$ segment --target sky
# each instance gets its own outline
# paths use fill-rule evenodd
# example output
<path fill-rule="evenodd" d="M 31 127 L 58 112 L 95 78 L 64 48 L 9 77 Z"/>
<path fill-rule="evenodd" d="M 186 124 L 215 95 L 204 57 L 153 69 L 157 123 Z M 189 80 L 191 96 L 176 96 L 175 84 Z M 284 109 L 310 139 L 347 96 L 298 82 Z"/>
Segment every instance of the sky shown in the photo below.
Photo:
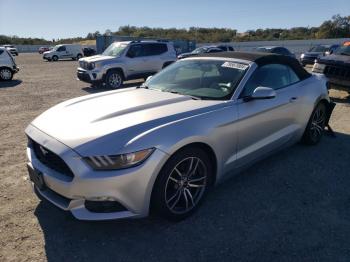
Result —
<path fill-rule="evenodd" d="M 90 32 L 99 31 L 103 34 L 107 28 L 116 32 L 120 26 L 127 25 L 157 27 L 167 28 L 174 27 L 178 28 L 201 27 L 209 27 L 232 28 L 242 32 L 252 29 L 265 28 L 288 28 L 300 26 L 319 26 L 323 21 L 328 20 L 335 14 L 350 16 L 350 0 L 226 0 L 203 0 L 199 1 L 189 0 L 134 0 L 130 1 L 126 0 L 121 1 L 111 0 L 0 0 L 0 35 L 16 35 L 22 37 L 36 37 L 48 39 L 85 36 Z"/>

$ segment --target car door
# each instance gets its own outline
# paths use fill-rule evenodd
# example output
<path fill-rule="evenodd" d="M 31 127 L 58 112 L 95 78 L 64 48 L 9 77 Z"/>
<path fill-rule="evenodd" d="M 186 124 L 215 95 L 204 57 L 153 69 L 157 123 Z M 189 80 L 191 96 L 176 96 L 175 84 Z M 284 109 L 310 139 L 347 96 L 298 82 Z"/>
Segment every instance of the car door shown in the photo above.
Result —
<path fill-rule="evenodd" d="M 66 58 L 67 56 L 67 51 L 66 46 L 60 46 L 57 50 L 57 51 L 59 58 Z"/>
<path fill-rule="evenodd" d="M 144 44 L 144 60 L 147 69 L 146 72 L 152 74 L 150 73 L 155 73 L 159 71 L 163 68 L 163 65 L 166 61 L 162 54 L 165 54 L 168 50 L 167 45 L 164 43 L 146 43 L 148 44 Z"/>
<path fill-rule="evenodd" d="M 247 82 L 238 100 L 238 130 L 237 155 L 236 166 L 239 167 L 263 156 L 269 152 L 282 146 L 293 140 L 296 136 L 301 126 L 297 123 L 298 101 L 297 89 L 295 85 L 298 83 L 299 79 L 292 69 L 286 65 L 276 64 L 269 64 L 258 68 L 255 71 Z M 246 100 L 245 97 L 249 97 L 255 89 L 260 86 L 273 88 L 277 94 L 273 99 Z M 293 72 L 293 77 L 290 76 Z"/>
<path fill-rule="evenodd" d="M 148 69 L 147 59 L 145 56 L 145 51 L 144 44 L 134 44 L 129 47 L 129 48 L 126 54 L 126 60 L 127 70 L 128 77 L 135 77 L 140 76 L 146 73 L 147 67 Z"/>

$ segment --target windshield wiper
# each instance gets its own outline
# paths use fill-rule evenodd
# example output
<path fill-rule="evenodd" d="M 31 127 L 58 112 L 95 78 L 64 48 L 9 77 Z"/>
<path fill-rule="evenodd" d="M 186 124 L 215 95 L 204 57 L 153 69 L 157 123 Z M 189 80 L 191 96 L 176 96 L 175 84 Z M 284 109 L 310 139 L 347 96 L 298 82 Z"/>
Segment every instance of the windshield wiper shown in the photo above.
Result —
<path fill-rule="evenodd" d="M 196 96 L 184 94 L 180 93 L 176 91 L 163 91 L 165 92 L 169 92 L 175 94 L 181 95 L 189 97 L 194 100 L 201 100 L 201 98 Z"/>
<path fill-rule="evenodd" d="M 150 88 L 146 85 L 143 84 L 136 87 L 137 88 L 141 88 L 148 89 Z"/>

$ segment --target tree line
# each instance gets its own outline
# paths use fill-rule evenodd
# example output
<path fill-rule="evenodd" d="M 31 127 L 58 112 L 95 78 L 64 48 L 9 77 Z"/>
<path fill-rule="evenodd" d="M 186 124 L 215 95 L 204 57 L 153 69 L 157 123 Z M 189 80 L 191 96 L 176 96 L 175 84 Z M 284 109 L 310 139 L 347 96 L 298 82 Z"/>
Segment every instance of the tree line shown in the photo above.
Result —
<path fill-rule="evenodd" d="M 85 37 L 46 40 L 41 38 L 27 38 L 15 36 L 10 36 L 0 35 L 0 44 L 29 45 L 49 45 L 63 43 L 70 43 L 79 42 L 85 40 L 94 40 L 97 36 L 104 35 L 112 35 L 127 36 L 143 38 L 158 38 L 174 40 L 175 39 L 194 40 L 199 43 L 232 42 L 250 41 L 271 40 L 287 40 L 310 39 L 339 38 L 350 38 L 350 16 L 345 16 L 335 15 L 329 20 L 325 21 L 318 27 L 296 27 L 288 29 L 263 29 L 249 30 L 243 33 L 237 33 L 237 29 L 223 28 L 213 28 L 191 27 L 187 29 L 169 28 L 161 28 L 139 27 L 127 25 L 119 27 L 117 31 L 107 30 L 102 34 L 98 31 L 89 34 Z"/>

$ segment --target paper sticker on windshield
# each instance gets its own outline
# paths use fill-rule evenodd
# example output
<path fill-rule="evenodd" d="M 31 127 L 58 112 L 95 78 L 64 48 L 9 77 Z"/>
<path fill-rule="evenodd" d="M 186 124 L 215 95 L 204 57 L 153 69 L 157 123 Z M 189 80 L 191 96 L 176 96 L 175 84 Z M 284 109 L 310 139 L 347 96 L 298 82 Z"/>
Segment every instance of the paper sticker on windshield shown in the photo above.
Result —
<path fill-rule="evenodd" d="M 222 67 L 233 68 L 233 69 L 244 70 L 248 68 L 248 66 L 243 64 L 232 62 L 226 62 L 222 64 Z"/>

